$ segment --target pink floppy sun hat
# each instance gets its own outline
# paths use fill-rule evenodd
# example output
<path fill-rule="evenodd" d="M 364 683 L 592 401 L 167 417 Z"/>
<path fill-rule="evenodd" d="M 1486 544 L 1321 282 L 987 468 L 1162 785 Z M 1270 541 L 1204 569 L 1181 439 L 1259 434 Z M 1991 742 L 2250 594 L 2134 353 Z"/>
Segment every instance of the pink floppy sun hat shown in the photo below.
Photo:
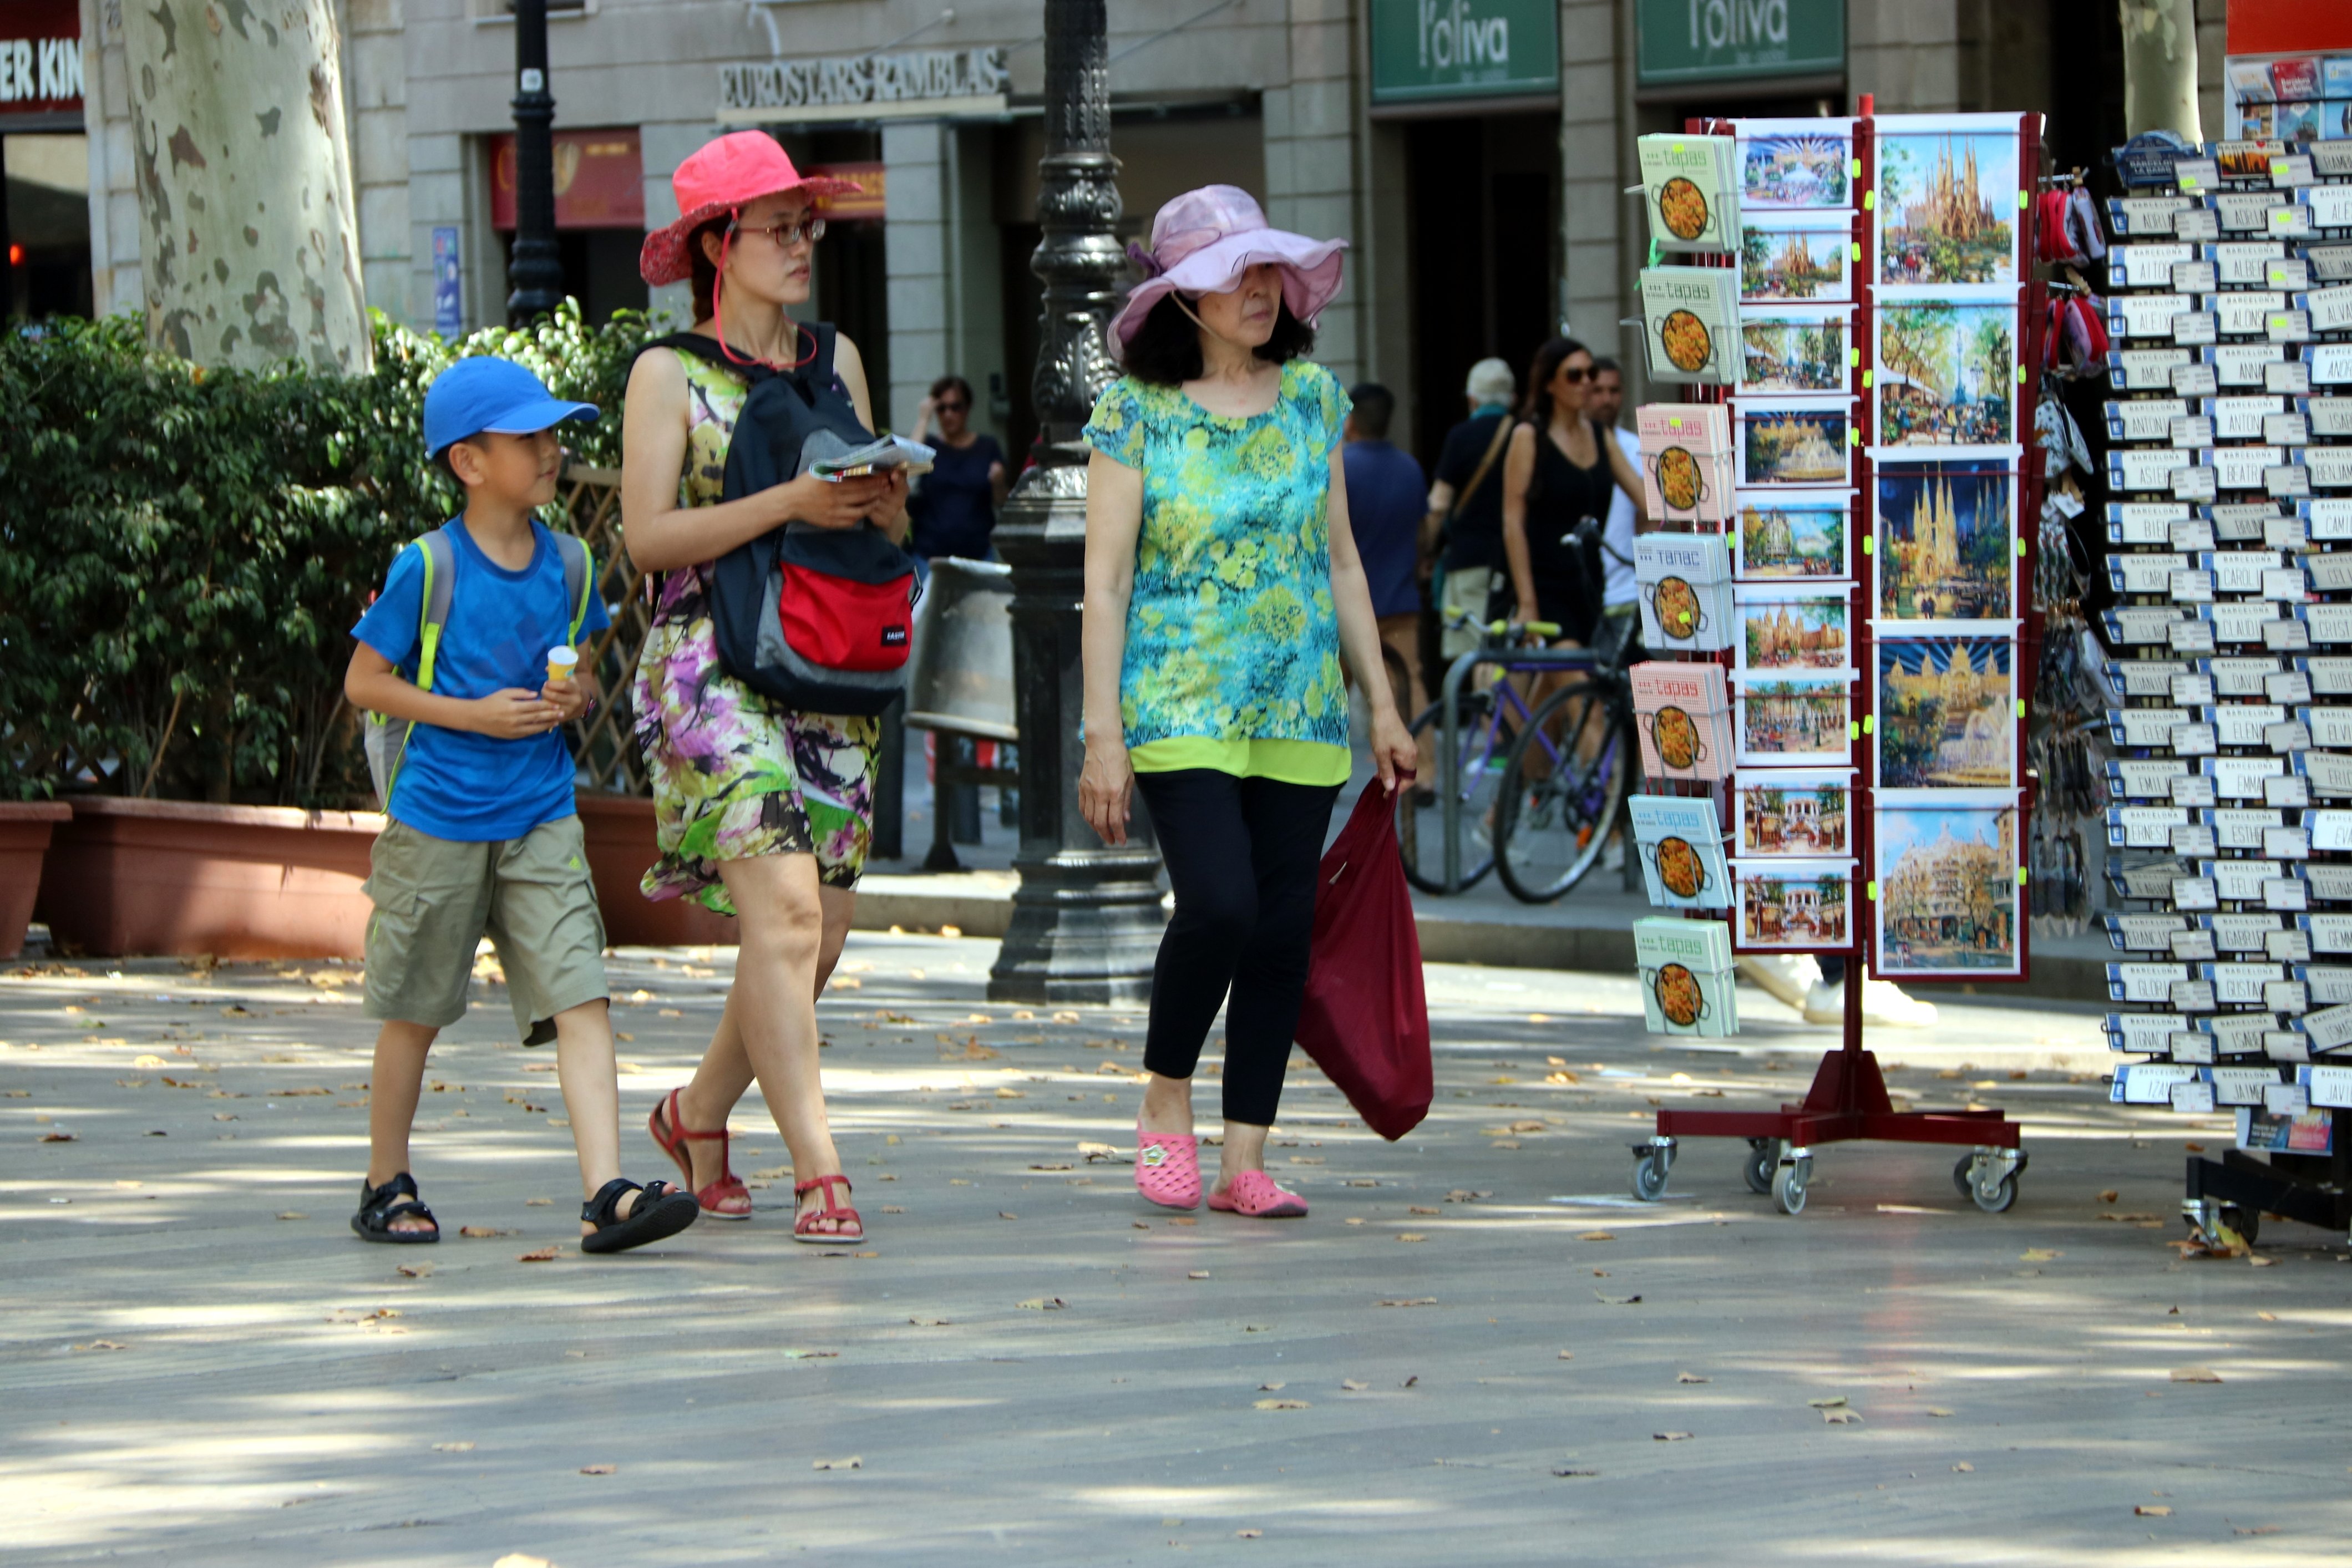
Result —
<path fill-rule="evenodd" d="M 1249 267 L 1267 263 L 1281 268 L 1283 298 L 1294 318 L 1309 326 L 1339 290 L 1344 240 L 1316 240 L 1269 226 L 1258 204 L 1247 192 L 1230 185 L 1208 185 L 1173 198 L 1160 208 L 1152 224 L 1150 250 L 1130 245 L 1128 254 L 1148 271 L 1107 328 L 1107 344 L 1114 359 L 1124 361 L 1126 350 L 1158 301 L 1172 292 L 1191 296 L 1231 290 Z"/>
<path fill-rule="evenodd" d="M 648 235 L 641 250 L 640 273 L 647 285 L 657 286 L 685 281 L 692 275 L 688 243 L 696 228 L 714 218 L 733 213 L 761 198 L 793 191 L 816 198 L 856 192 L 856 182 L 823 176 L 803 176 L 779 144 L 763 131 L 745 131 L 720 136 L 681 162 L 671 179 L 680 215 L 675 222 Z"/>

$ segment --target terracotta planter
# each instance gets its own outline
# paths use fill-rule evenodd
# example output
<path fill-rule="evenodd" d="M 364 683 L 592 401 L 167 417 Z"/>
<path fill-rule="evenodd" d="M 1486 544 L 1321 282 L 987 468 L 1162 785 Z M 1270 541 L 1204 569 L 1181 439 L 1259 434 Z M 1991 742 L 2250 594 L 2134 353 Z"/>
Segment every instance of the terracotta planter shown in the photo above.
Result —
<path fill-rule="evenodd" d="M 653 802 L 647 799 L 581 792 L 576 799 L 593 880 L 606 926 L 608 942 L 614 946 L 734 946 L 737 941 L 737 922 L 683 899 L 649 902 L 639 889 L 643 873 L 657 858 Z"/>
<path fill-rule="evenodd" d="M 37 907 L 58 942 L 94 956 L 210 954 L 222 958 L 362 957 L 371 904 L 362 891 L 372 843 L 386 820 L 377 814 L 96 798 L 73 800 L 71 822 L 60 824 L 43 864 Z"/>
<path fill-rule="evenodd" d="M 0 959 L 15 958 L 21 951 L 40 883 L 42 865 L 56 825 L 71 820 L 70 806 L 56 802 L 0 803 Z"/>

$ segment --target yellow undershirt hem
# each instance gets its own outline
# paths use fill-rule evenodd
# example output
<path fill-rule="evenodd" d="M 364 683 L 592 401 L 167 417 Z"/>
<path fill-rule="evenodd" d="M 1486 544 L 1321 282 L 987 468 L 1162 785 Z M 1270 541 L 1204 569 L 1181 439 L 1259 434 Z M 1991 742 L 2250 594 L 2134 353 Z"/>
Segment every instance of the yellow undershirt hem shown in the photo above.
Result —
<path fill-rule="evenodd" d="M 1219 739 L 1208 737 L 1174 737 L 1147 743 L 1129 751 L 1130 766 L 1139 773 L 1208 768 L 1242 779 L 1259 778 L 1302 786 L 1343 786 L 1350 777 L 1352 758 L 1349 747 L 1334 744 L 1276 738 Z"/>

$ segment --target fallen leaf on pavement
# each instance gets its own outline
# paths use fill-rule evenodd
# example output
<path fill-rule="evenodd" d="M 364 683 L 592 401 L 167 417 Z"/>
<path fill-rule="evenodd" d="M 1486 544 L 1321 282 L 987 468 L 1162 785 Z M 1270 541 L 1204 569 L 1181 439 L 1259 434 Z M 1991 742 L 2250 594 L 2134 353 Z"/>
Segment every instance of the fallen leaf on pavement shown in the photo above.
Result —
<path fill-rule="evenodd" d="M 1929 1407 L 1926 1413 L 1932 1417 L 1950 1417 L 1954 1413 L 1951 1409 L 1937 1407 Z"/>
<path fill-rule="evenodd" d="M 78 1134 L 61 1131 L 52 1131 L 42 1135 L 39 1141 L 46 1144 L 59 1144 L 78 1141 Z"/>
<path fill-rule="evenodd" d="M 1180 1227 L 1197 1227 L 1199 1223 L 1197 1217 L 1177 1217 L 1170 1218 L 1169 1225 Z"/>
<path fill-rule="evenodd" d="M 1261 1384 L 1258 1391 L 1270 1393 L 1278 1392 L 1286 1387 L 1286 1381 L 1276 1381 Z"/>
<path fill-rule="evenodd" d="M 1578 1240 L 1596 1242 L 1614 1240 L 1616 1239 L 1613 1233 L 1602 1229 L 1580 1233 Z"/>
<path fill-rule="evenodd" d="M 1190 1270 L 1187 1275 L 1188 1279 L 1197 1281 L 1211 1279 L 1211 1271 L 1203 1270 Z"/>
<path fill-rule="evenodd" d="M 1364 1188 L 1370 1188 L 1377 1187 L 1380 1184 L 1376 1178 L 1350 1178 L 1343 1184 L 1350 1187 Z"/>
<path fill-rule="evenodd" d="M 1701 1385 L 1712 1382 L 1709 1377 L 1687 1372 L 1678 1373 L 1676 1382 L 1682 1385 Z"/>
<path fill-rule="evenodd" d="M 1560 1478 L 1574 1478 L 1595 1477 L 1600 1473 L 1595 1469 L 1569 1468 L 1554 1468 L 1551 1472 L 1553 1476 Z"/>
<path fill-rule="evenodd" d="M 1030 1165 L 1028 1168 L 1034 1171 L 1051 1172 L 1067 1171 L 1073 1168 L 1069 1162 L 1059 1162 L 1057 1163 L 1037 1163 Z"/>
<path fill-rule="evenodd" d="M 1017 1220 L 1018 1214 L 1009 1211 L 999 1211 L 997 1217 L 1001 1220 Z"/>
<path fill-rule="evenodd" d="M 518 1255 L 517 1261 L 529 1263 L 552 1260 L 558 1256 L 559 1249 L 551 1245 L 533 1249 Z"/>
<path fill-rule="evenodd" d="M 297 1221 L 306 1219 L 310 1217 L 304 1211 L 281 1211 L 275 1217 L 281 1221 Z"/>
<path fill-rule="evenodd" d="M 1414 1243 L 1424 1242 L 1427 1239 L 1426 1234 L 1412 1232 L 1398 1233 L 1397 1241 L 1404 1243 Z"/>
<path fill-rule="evenodd" d="M 2277 1260 L 2273 1258 L 2263 1256 L 2250 1256 L 2249 1260 L 2251 1266 L 2259 1268 L 2274 1266 Z"/>
<path fill-rule="evenodd" d="M 2282 1528 L 2273 1524 L 2252 1527 L 2233 1527 L 2233 1534 L 2241 1536 L 2258 1536 L 2278 1533 Z"/>
<path fill-rule="evenodd" d="M 1845 1407 L 1849 1402 L 1847 1396 L 1832 1396 L 1808 1401 L 1811 1406 L 1817 1409 L 1829 1409 Z"/>
<path fill-rule="evenodd" d="M 1973 1473 L 1975 1468 L 1971 1463 L 1965 1461 L 1956 1462 L 1951 1467 L 1952 1471 L 1958 1473 Z"/>
<path fill-rule="evenodd" d="M 492 1568 L 556 1568 L 548 1559 L 517 1552 L 503 1555 L 493 1563 Z"/>
<path fill-rule="evenodd" d="M 431 1275 L 434 1266 L 428 1262 L 417 1262 L 419 1263 L 397 1265 L 396 1270 L 399 1274 L 411 1278 L 425 1278 Z"/>
<path fill-rule="evenodd" d="M 1067 1304 L 1062 1298 L 1041 1297 L 1025 1300 L 1017 1303 L 1018 1309 L 1045 1312 L 1064 1310 Z"/>
<path fill-rule="evenodd" d="M 1515 1150 L 1520 1149 L 1522 1145 L 1517 1140 L 1506 1138 L 1495 1140 L 1489 1146 L 1499 1149 Z"/>
<path fill-rule="evenodd" d="M 1596 1300 L 1605 1304 L 1638 1304 L 1643 1300 L 1639 1293 L 1624 1298 L 1608 1297 L 1596 1290 L 1593 1293 Z"/>
<path fill-rule="evenodd" d="M 2099 1200 L 2104 1203 L 2113 1203 L 2117 1201 L 2119 1197 L 2119 1189 L 2103 1189 L 2099 1194 Z"/>
<path fill-rule="evenodd" d="M 1256 1529 L 1242 1529 L 1235 1531 L 1236 1539 L 1254 1540 L 1262 1538 L 1263 1531 Z"/>
<path fill-rule="evenodd" d="M 1402 1388 L 1409 1389 L 1416 1386 L 1419 1381 L 1418 1375 L 1408 1375 L 1400 1386 Z"/>
<path fill-rule="evenodd" d="M 491 1239 L 506 1233 L 497 1228 L 476 1226 L 463 1226 L 458 1232 L 462 1239 Z"/>
<path fill-rule="evenodd" d="M 1845 1408 L 1825 1409 L 1822 1413 L 1826 1424 L 1862 1424 L 1862 1418 L 1857 1412 Z"/>
<path fill-rule="evenodd" d="M 1340 1386 L 1344 1391 L 1358 1392 L 1366 1391 L 1370 1385 L 1367 1382 L 1351 1379 L 1342 1379 Z"/>
<path fill-rule="evenodd" d="M 2134 1511 L 2137 1516 L 2152 1517 L 2169 1517 L 2173 1511 L 2168 1505 L 2154 1504 L 2137 1504 Z"/>
<path fill-rule="evenodd" d="M 1439 1208 L 1421 1206 L 1409 1206 L 1408 1211 L 1410 1215 L 1430 1217 L 1439 1216 L 1442 1212 Z"/>
<path fill-rule="evenodd" d="M 1444 1201 L 1449 1203 L 1467 1203 L 1494 1196 L 1492 1192 L 1486 1190 L 1453 1189 L 1445 1195 Z"/>
<path fill-rule="evenodd" d="M 914 1317 L 908 1320 L 909 1323 L 915 1326 L 935 1327 L 950 1325 L 952 1320 Z"/>
<path fill-rule="evenodd" d="M 1667 1431 L 1654 1433 L 1654 1440 L 1669 1442 L 1692 1439 L 1694 1434 L 1685 1431 Z"/>
<path fill-rule="evenodd" d="M 597 1476 L 611 1475 L 616 1473 L 616 1466 L 612 1463 L 596 1463 L 580 1467 L 579 1473 L 585 1475 Z"/>
<path fill-rule="evenodd" d="M 2052 1260 L 2063 1255 L 2061 1251 L 2056 1249 L 2033 1248 L 2020 1254 L 2020 1260 L 2031 1262 L 2042 1262 Z"/>
<path fill-rule="evenodd" d="M 468 1452 L 473 1450 L 476 1445 L 472 1440 L 435 1443 L 431 1447 L 434 1451 L 442 1452 Z"/>
<path fill-rule="evenodd" d="M 1141 1230 L 1147 1230 L 1150 1228 L 1148 1223 L 1139 1220 L 1131 1221 L 1131 1228 Z"/>
<path fill-rule="evenodd" d="M 1439 1304 L 1437 1298 L 1410 1298 L 1406 1299 L 1382 1299 L 1375 1301 L 1374 1305 L 1381 1308 L 1401 1308 L 1431 1307 Z"/>
<path fill-rule="evenodd" d="M 1312 1408 L 1307 1401 L 1290 1399 L 1270 1398 L 1255 1401 L 1253 1408 L 1263 1411 L 1296 1410 Z"/>
<path fill-rule="evenodd" d="M 812 1462 L 812 1469 L 815 1470 L 840 1470 L 862 1469 L 862 1456 L 852 1456 L 845 1458 L 835 1459 L 819 1459 Z"/>
<path fill-rule="evenodd" d="M 2217 1374 L 2207 1368 L 2197 1366 L 2174 1369 L 2170 1375 L 2170 1382 L 2180 1383 L 2219 1384 L 2223 1381 Z"/>
<path fill-rule="evenodd" d="M 1125 1157 L 1120 1150 L 1109 1145 L 1097 1142 L 1080 1142 L 1077 1146 L 1077 1152 L 1089 1162 L 1115 1160 Z"/>
<path fill-rule="evenodd" d="M 73 1344 L 71 1350 L 78 1353 L 99 1352 L 119 1352 L 129 1348 L 125 1343 L 106 1339 L 97 1339 L 86 1343 Z"/>
<path fill-rule="evenodd" d="M 1564 1361 L 1574 1359 L 1574 1353 L 1564 1349 L 1558 1352 L 1557 1359 Z"/>

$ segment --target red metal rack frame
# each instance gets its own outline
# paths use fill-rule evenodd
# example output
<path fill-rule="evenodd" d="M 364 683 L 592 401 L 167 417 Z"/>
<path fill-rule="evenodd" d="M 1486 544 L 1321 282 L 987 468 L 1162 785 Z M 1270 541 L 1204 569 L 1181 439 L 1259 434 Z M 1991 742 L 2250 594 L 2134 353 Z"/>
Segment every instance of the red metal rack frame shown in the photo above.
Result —
<path fill-rule="evenodd" d="M 1813 1145 L 1856 1140 L 1954 1145 L 2014 1155 L 1965 1159 L 1954 1176 L 1985 1182 L 1978 1204 L 1999 1211 L 2014 1200 L 2014 1176 L 2025 1167 L 2021 1127 L 1998 1108 L 1896 1111 L 1874 1056 L 1863 1043 L 1863 978 L 1875 942 L 1874 897 L 1853 902 L 1856 911 L 1845 972 L 1842 1045 L 1823 1056 L 1804 1100 L 1774 1112 L 1661 1108 L 1651 1142 L 1634 1145 L 1636 1194 L 1657 1197 L 1683 1137 L 1737 1137 L 1750 1141 L 1749 1186 L 1762 1190 L 1757 1173 L 1769 1154 L 1772 1196 L 1787 1213 L 1801 1212 Z M 2045 293 L 2034 270 L 2034 183 L 2041 162 L 2040 115 L 2028 112 L 2020 118 L 2019 179 L 2025 199 L 2019 210 L 2019 354 L 2025 374 L 2016 413 L 2021 456 L 2014 482 L 2018 538 L 2024 549 L 2016 559 L 2019 635 L 2012 661 L 2012 697 L 2030 700 L 2041 639 L 2041 618 L 2032 600 L 2043 475 L 2033 436 Z M 1876 152 L 1873 97 L 1864 94 L 1854 123 L 1853 157 L 1858 169 L 1853 235 L 1861 248 L 1856 277 L 1874 280 L 1877 263 L 1874 222 Z M 1860 885 L 1875 887 L 1874 810 L 1859 805 L 1867 797 L 1874 806 L 1874 744 L 1863 744 L 1850 813 Z M 1853 711 L 1866 711 L 1863 690 L 1877 657 L 1869 612 L 1874 556 L 1855 553 L 1856 584 L 1849 603 L 1857 674 Z M 1865 433 L 1856 460 L 1857 494 L 1853 530 L 1860 538 L 1875 540 L 1874 476 Z M 1854 346 L 1868 344 L 1875 282 L 1857 283 Z M 2003 982 L 2021 983 L 2030 975 L 2027 899 L 2019 897 L 2016 929 L 2021 970 Z M 2021 749 L 2016 842 L 2023 854 L 2032 788 Z M 1874 426 L 1874 397 L 1864 387 L 1853 429 L 1867 433 Z M 1729 133 L 1723 120 L 1686 120 L 1689 133 Z"/>

